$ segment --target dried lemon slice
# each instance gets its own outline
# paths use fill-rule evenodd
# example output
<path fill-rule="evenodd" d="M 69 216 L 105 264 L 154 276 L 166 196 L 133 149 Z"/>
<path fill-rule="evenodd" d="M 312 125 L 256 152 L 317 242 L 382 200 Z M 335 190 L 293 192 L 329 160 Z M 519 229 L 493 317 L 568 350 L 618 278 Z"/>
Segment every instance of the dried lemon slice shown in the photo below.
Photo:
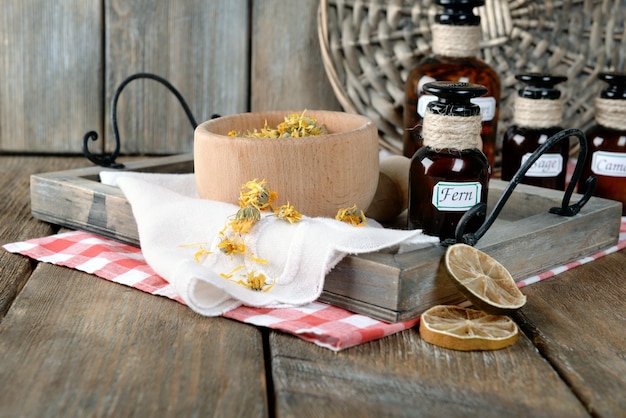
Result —
<path fill-rule="evenodd" d="M 508 316 L 494 315 L 478 310 L 449 305 L 437 305 L 422 313 L 419 327 L 421 338 L 429 343 L 446 348 L 463 351 L 480 350 L 495 350 L 504 348 L 516 342 L 519 336 L 518 327 Z"/>
<path fill-rule="evenodd" d="M 474 306 L 488 313 L 499 315 L 507 315 L 522 307 L 526 302 L 526 296 L 520 291 L 508 270 L 493 258 L 481 251 L 471 246 L 464 244 L 454 244 L 447 249 L 443 259 L 443 272 L 446 273 Z"/>

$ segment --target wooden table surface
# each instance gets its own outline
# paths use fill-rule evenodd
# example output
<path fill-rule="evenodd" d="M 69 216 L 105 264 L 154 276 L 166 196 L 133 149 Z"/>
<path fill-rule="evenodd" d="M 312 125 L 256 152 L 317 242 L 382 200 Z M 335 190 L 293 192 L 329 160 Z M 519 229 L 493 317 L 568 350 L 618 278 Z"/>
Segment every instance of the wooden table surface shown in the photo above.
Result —
<path fill-rule="evenodd" d="M 290 335 L 221 318 L 205 318 L 178 303 L 72 270 L 0 251 L 0 417 L 206 417 L 378 417 L 389 416 L 412 417 L 543 417 L 626 416 L 626 251 L 618 252 L 523 289 L 529 300 L 514 318 L 524 332 L 519 341 L 507 349 L 489 352 L 458 352 L 432 346 L 422 341 L 416 328 L 336 353 Z M 0 245 L 56 233 L 59 227 L 33 219 L 29 211 L 29 175 L 91 165 L 83 157 L 0 156 Z"/>

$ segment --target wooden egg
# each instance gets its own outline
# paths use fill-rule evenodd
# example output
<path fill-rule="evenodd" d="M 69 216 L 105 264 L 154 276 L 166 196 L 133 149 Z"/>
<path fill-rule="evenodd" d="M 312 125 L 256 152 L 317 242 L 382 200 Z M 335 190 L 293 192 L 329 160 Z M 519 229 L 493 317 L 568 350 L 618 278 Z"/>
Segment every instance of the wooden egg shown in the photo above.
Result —
<path fill-rule="evenodd" d="M 399 155 L 395 155 L 383 159 L 380 163 L 380 171 L 377 190 L 371 204 L 365 212 L 366 216 L 374 219 L 380 222 L 388 222 L 393 220 L 408 207 L 408 190 L 410 162 L 409 158 Z"/>

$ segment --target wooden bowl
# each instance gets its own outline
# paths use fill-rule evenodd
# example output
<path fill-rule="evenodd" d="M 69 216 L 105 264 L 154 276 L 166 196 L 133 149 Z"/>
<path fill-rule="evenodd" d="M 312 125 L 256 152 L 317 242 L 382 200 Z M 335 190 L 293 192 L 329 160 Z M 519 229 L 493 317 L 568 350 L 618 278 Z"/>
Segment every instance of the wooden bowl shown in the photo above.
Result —
<path fill-rule="evenodd" d="M 339 209 L 350 207 L 356 204 L 359 209 L 366 210 L 375 195 L 379 174 L 379 150 L 377 129 L 372 121 L 363 116 L 340 112 L 307 110 L 306 115 L 317 119 L 318 124 L 324 124 L 329 133 L 325 135 L 300 138 L 262 139 L 252 138 L 230 137 L 226 134 L 232 130 L 243 132 L 259 130 L 267 123 L 270 127 L 274 127 L 292 113 L 302 113 L 302 111 L 274 111 L 245 113 L 222 117 L 204 122 L 197 127 L 194 134 L 194 168 L 198 192 L 201 198 L 238 204 L 239 191 L 242 185 L 251 180 L 266 180 L 270 189 L 278 194 L 276 206 L 289 202 L 301 213 L 308 216 L 334 217 Z"/>

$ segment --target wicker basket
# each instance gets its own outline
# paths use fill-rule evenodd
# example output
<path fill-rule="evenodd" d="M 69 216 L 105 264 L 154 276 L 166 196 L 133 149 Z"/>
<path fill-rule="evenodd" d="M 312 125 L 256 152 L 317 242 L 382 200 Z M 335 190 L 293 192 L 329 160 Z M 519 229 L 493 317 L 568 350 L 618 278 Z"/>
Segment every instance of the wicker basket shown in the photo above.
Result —
<path fill-rule="evenodd" d="M 501 75 L 502 95 L 499 125 L 499 150 L 502 133 L 511 123 L 513 98 L 519 86 L 513 76 L 525 72 L 544 72 L 567 75 L 569 81 L 559 85 L 565 99 L 565 107 L 563 127 L 584 129 L 592 123 L 594 114 L 593 99 L 604 85 L 596 76 L 600 71 L 624 71 L 626 55 L 626 6 L 622 0 L 545 0 L 486 0 L 486 5 L 478 9 L 482 20 L 481 57 Z M 430 54 L 430 26 L 438 9 L 433 0 L 321 0 L 318 16 L 318 30 L 324 66 L 335 93 L 345 111 L 366 115 L 376 123 L 381 133 L 381 146 L 394 153 L 402 153 L 402 119 L 404 96 L 404 84 L 409 72 L 421 58 Z"/>

